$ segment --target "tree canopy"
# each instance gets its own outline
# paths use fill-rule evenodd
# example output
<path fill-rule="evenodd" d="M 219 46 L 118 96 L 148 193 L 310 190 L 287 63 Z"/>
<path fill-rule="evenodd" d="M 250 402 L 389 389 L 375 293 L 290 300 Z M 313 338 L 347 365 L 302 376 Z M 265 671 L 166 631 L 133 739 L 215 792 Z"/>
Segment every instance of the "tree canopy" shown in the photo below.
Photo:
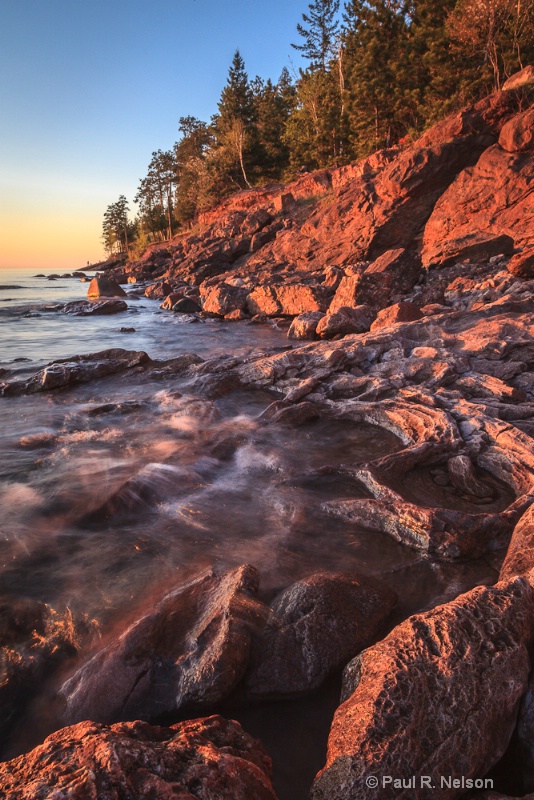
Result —
<path fill-rule="evenodd" d="M 534 60 L 534 0 L 347 0 L 341 9 L 339 0 L 311 0 L 296 30 L 301 41 L 292 46 L 304 56 L 306 66 L 292 77 L 286 67 L 276 82 L 257 76 L 251 80 L 239 49 L 234 53 L 214 116 L 207 123 L 190 116 L 179 117 L 179 139 L 170 149 L 154 151 L 135 198 L 139 210 L 135 222 L 128 221 L 128 204 L 124 196 L 106 208 L 102 238 L 108 252 L 127 251 L 136 236 L 139 245 L 169 238 L 193 223 L 200 213 L 231 193 L 270 182 L 290 179 L 304 168 L 311 169 L 345 164 L 381 148 L 397 145 L 416 136 L 446 113 L 501 87 L 504 79 Z"/>

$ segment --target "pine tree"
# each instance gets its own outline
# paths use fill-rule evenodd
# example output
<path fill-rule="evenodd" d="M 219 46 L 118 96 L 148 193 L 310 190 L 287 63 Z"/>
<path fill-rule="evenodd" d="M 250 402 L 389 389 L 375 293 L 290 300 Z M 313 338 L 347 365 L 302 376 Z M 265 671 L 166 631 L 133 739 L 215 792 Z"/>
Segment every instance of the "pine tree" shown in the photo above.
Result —
<path fill-rule="evenodd" d="M 179 182 L 176 193 L 176 215 L 179 223 L 189 223 L 195 216 L 197 212 L 207 201 L 205 194 L 205 183 L 207 175 L 206 158 L 210 147 L 213 143 L 213 133 L 207 124 L 191 116 L 181 117 L 179 121 L 180 141 L 175 144 L 174 151 L 179 177 Z"/>
<path fill-rule="evenodd" d="M 252 84 L 255 112 L 255 122 L 258 145 L 258 159 L 256 164 L 254 177 L 257 182 L 264 182 L 270 180 L 279 180 L 286 170 L 289 163 L 289 149 L 284 139 L 287 122 L 294 105 L 295 92 L 287 69 L 281 76 L 279 81 L 275 86 L 269 78 L 265 83 L 261 78 L 257 77 Z"/>
<path fill-rule="evenodd" d="M 297 24 L 297 31 L 304 40 L 304 44 L 291 44 L 293 48 L 303 53 L 304 57 L 310 61 L 310 70 L 320 70 L 325 72 L 331 59 L 335 57 L 337 45 L 337 36 L 339 28 L 339 21 L 335 18 L 339 10 L 339 0 L 315 0 L 308 6 L 310 14 L 303 13 L 302 18 L 308 27 Z"/>
<path fill-rule="evenodd" d="M 227 81 L 218 104 L 218 114 L 213 120 L 218 154 L 217 158 L 219 177 L 237 187 L 244 185 L 250 186 L 248 174 L 249 167 L 253 168 L 257 155 L 258 143 L 254 123 L 255 112 L 252 92 L 244 62 L 238 50 L 234 54 Z"/>

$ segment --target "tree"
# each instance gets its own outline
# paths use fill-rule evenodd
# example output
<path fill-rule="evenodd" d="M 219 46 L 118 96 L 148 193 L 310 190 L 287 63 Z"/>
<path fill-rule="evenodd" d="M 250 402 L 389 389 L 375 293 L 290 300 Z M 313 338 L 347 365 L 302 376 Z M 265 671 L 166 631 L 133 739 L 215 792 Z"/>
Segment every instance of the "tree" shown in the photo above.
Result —
<path fill-rule="evenodd" d="M 389 146 L 399 140 L 415 122 L 413 110 L 417 103 L 412 94 L 412 80 L 410 74 L 409 45 L 409 19 L 405 5 L 391 0 L 377 0 L 370 2 L 352 0 L 346 6 L 344 38 L 347 85 L 346 111 L 350 130 L 350 146 L 353 157 L 361 157 L 376 149 Z"/>
<path fill-rule="evenodd" d="M 280 180 L 289 164 L 289 149 L 285 140 L 287 122 L 295 104 L 295 90 L 288 72 L 284 69 L 276 85 L 269 79 L 265 81 L 258 77 L 251 84 L 253 94 L 255 127 L 257 146 L 256 162 L 254 166 L 254 181 Z"/>
<path fill-rule="evenodd" d="M 158 150 L 152 153 L 152 158 L 148 168 L 147 176 L 141 180 L 135 200 L 140 206 L 142 218 L 146 227 L 153 233 L 165 232 L 167 238 L 172 238 L 174 230 L 174 195 L 178 180 L 178 171 L 174 152 Z"/>
<path fill-rule="evenodd" d="M 127 252 L 129 244 L 129 234 L 131 230 L 131 225 L 128 219 L 128 203 L 125 196 L 121 195 L 116 203 L 110 204 L 107 208 L 104 214 L 103 231 L 103 241 L 107 252 L 111 254 L 116 251 L 121 252 Z"/>
<path fill-rule="evenodd" d="M 509 75 L 522 67 L 525 59 L 534 57 L 534 0 L 459 0 L 449 16 L 448 25 L 449 34 L 458 52 L 470 56 L 478 56 L 482 61 L 482 68 L 486 63 L 491 66 L 494 89 L 500 89 L 503 76 Z"/>
<path fill-rule="evenodd" d="M 213 144 L 213 133 L 207 124 L 192 116 L 180 117 L 179 128 L 182 137 L 174 146 L 174 154 L 179 177 L 179 181 L 176 192 L 176 212 L 178 220 L 182 223 L 188 223 L 194 218 L 198 210 L 206 204 L 211 198 L 206 193 L 206 188 L 208 184 L 207 158 L 210 148 Z"/>
<path fill-rule="evenodd" d="M 218 106 L 218 114 L 212 119 L 216 142 L 216 158 L 213 164 L 215 171 L 214 179 L 219 179 L 229 189 L 232 185 L 242 187 L 243 181 L 246 186 L 250 186 L 248 172 L 252 173 L 259 160 L 259 152 L 257 134 L 255 126 L 255 112 L 253 95 L 243 60 L 238 49 L 234 55 L 229 71 L 227 83 L 223 89 Z"/>
<path fill-rule="evenodd" d="M 339 0 L 314 0 L 308 5 L 310 14 L 303 13 L 302 18 L 308 27 L 305 27 L 299 23 L 296 28 L 300 36 L 304 39 L 304 43 L 290 45 L 295 49 L 303 53 L 304 57 L 310 61 L 310 70 L 326 71 L 328 63 L 335 57 L 337 49 L 337 38 L 339 27 L 339 22 L 336 18 L 340 5 Z"/>

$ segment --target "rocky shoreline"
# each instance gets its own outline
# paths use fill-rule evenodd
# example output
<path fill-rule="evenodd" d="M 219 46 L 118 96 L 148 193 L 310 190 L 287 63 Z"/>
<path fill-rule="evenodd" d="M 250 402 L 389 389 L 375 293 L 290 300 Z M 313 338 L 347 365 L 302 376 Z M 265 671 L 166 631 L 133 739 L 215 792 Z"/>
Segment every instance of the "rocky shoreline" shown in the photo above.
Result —
<path fill-rule="evenodd" d="M 62 389 L 116 375 L 127 381 L 180 379 L 188 394 L 210 401 L 242 390 L 266 391 L 273 399 L 261 416 L 261 425 L 297 429 L 315 419 L 373 425 L 396 438 L 394 451 L 361 464 L 342 463 L 312 475 L 353 483 L 355 496 L 322 502 L 324 515 L 392 539 L 440 563 L 482 557 L 501 573 L 495 586 L 480 586 L 390 626 L 396 598 L 386 586 L 351 573 L 316 572 L 289 586 L 269 603 L 258 596 L 260 576 L 254 565 L 197 574 L 155 603 L 153 609 L 98 647 L 57 689 L 64 726 L 30 753 L 0 764 L 0 786 L 6 800 L 48 798 L 274 798 L 268 754 L 239 725 L 212 714 L 222 703 L 241 704 L 306 695 L 343 670 L 342 700 L 332 722 L 326 761 L 310 789 L 313 799 L 480 798 L 531 797 L 534 790 L 534 734 L 531 665 L 534 624 L 534 152 L 533 68 L 527 68 L 499 93 L 439 123 L 411 146 L 378 153 L 352 166 L 304 175 L 293 184 L 243 192 L 204 216 L 197 231 L 151 249 L 138 263 L 111 267 L 89 286 L 90 303 L 117 306 L 115 280 L 141 295 L 161 300 L 164 311 L 194 319 L 210 316 L 240 325 L 275 324 L 288 330 L 288 349 L 205 360 L 191 354 L 156 362 L 143 352 L 112 350 L 55 362 L 31 375 L 2 375 L 5 398 Z M 2 609 L 0 633 L 6 659 L 0 691 L 5 712 L 1 733 L 5 736 L 27 686 L 77 647 L 66 631 L 47 635 L 50 610 L 43 606 Z M 28 654 L 17 648 L 17 641 L 39 619 L 40 642 Z M 108 513 L 118 514 L 129 496 L 126 484 L 109 502 Z M 513 764 L 513 775 L 502 778 L 501 758 Z M 71 313 L 87 313 L 82 301 Z"/>

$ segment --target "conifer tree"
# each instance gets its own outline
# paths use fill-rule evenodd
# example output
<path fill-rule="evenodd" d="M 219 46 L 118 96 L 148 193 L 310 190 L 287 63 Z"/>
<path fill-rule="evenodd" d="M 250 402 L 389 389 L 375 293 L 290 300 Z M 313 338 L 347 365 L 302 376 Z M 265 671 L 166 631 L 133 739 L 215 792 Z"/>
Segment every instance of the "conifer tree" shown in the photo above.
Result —
<path fill-rule="evenodd" d="M 213 119 L 218 155 L 217 161 L 219 174 L 218 178 L 228 185 L 228 181 L 236 187 L 250 185 L 247 173 L 257 159 L 258 145 L 255 129 L 255 112 L 252 92 L 244 62 L 238 49 L 236 50 L 229 71 L 227 83 L 223 89 L 218 106 L 218 114 Z"/>
<path fill-rule="evenodd" d="M 337 44 L 337 36 L 339 28 L 339 22 L 336 17 L 339 10 L 339 0 L 314 0 L 309 5 L 309 14 L 303 13 L 302 18 L 307 27 L 299 23 L 297 27 L 298 34 L 305 40 L 302 44 L 292 44 L 293 48 L 303 53 L 304 57 L 309 61 L 311 70 L 320 70 L 325 72 L 331 59 L 335 57 Z"/>

